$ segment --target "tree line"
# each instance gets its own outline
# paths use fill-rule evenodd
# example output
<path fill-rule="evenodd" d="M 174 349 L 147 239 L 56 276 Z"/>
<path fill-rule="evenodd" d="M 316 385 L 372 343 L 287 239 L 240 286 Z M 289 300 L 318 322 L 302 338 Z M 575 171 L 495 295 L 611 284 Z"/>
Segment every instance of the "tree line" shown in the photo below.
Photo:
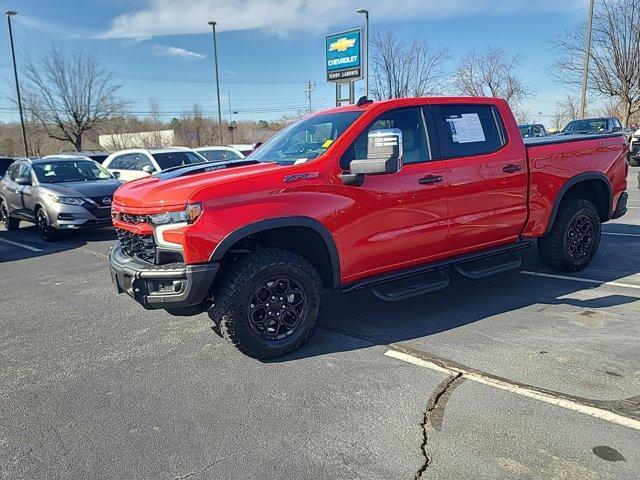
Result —
<path fill-rule="evenodd" d="M 23 86 L 31 155 L 40 155 L 71 148 L 80 150 L 87 145 L 97 146 L 97 132 L 114 133 L 149 131 L 172 128 L 180 144 L 194 147 L 218 142 L 219 132 L 216 122 L 204 115 L 197 104 L 188 112 L 167 122 L 162 121 L 157 101 L 151 100 L 149 117 L 141 119 L 126 114 L 128 103 L 117 96 L 120 86 L 114 80 L 113 74 L 101 66 L 94 51 L 67 56 L 54 47 L 48 55 L 37 62 L 28 57 L 24 70 L 25 82 Z M 506 98 L 522 124 L 530 120 L 530 113 L 523 108 L 524 102 L 536 96 L 535 90 L 523 80 L 519 72 L 522 57 L 507 55 L 502 49 L 489 46 L 482 51 L 472 50 L 463 55 L 451 70 L 448 66 L 453 59 L 447 49 L 435 47 L 423 37 L 416 36 L 408 42 L 400 41 L 394 33 L 376 31 L 371 36 L 370 71 L 370 95 L 375 99 L 448 94 Z M 593 105 L 600 104 L 602 110 L 620 117 L 625 126 L 638 121 L 640 109 L 640 0 L 598 0 L 594 17 L 588 86 Z M 578 109 L 575 93 L 581 84 L 585 51 L 585 25 L 580 25 L 575 29 L 564 33 L 551 45 L 557 54 L 547 73 L 559 83 L 574 92 L 557 105 L 557 110 L 551 120 L 553 128 L 561 128 L 562 124 L 577 117 Z M 264 140 L 292 119 L 284 117 L 278 122 L 241 122 L 237 125 L 224 124 L 225 142 L 247 143 Z M 10 137 L 15 128 L 4 125 L 0 134 L 0 150 L 10 154 L 14 144 Z"/>

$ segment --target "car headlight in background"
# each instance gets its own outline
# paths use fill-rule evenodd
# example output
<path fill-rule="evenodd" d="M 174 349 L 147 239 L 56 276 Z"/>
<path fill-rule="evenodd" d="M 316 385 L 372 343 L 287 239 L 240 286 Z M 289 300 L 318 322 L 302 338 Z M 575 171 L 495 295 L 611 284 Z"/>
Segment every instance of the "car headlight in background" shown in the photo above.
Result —
<path fill-rule="evenodd" d="M 195 222 L 202 212 L 202 205 L 198 202 L 193 204 L 188 204 L 185 210 L 176 212 L 170 212 L 148 215 L 147 220 L 151 225 L 156 226 L 178 223 L 184 223 L 191 224 Z"/>
<path fill-rule="evenodd" d="M 85 202 L 82 198 L 74 197 L 61 197 L 53 195 L 51 195 L 51 200 L 54 202 L 62 204 L 79 206 L 83 206 Z"/>

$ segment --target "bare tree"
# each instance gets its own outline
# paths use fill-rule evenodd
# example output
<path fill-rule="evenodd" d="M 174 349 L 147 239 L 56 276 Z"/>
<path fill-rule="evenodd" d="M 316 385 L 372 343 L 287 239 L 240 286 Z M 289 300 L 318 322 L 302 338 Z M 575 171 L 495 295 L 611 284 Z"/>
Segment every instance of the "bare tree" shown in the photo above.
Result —
<path fill-rule="evenodd" d="M 630 117 L 640 109 L 640 0 L 600 0 L 597 4 L 593 20 L 592 45 L 590 52 L 590 67 L 588 81 L 588 86 L 591 91 L 605 96 L 618 98 L 621 106 L 621 117 L 625 124 L 629 124 Z M 581 84 L 583 72 L 583 61 L 586 45 L 584 24 L 574 31 L 565 32 L 554 44 L 561 54 L 554 63 L 551 72 L 556 79 L 564 83 L 575 86 Z"/>
<path fill-rule="evenodd" d="M 145 148 L 159 148 L 164 147 L 162 135 L 159 131 L 164 129 L 164 125 L 162 123 L 159 101 L 156 99 L 149 99 L 149 118 L 152 124 L 152 129 L 150 134 L 144 138 Z"/>
<path fill-rule="evenodd" d="M 476 97 L 496 97 L 503 98 L 514 106 L 518 104 L 533 93 L 524 85 L 517 72 L 521 60 L 519 56 L 508 57 L 503 50 L 489 46 L 484 53 L 470 52 L 461 60 L 453 76 L 453 83 L 460 93 Z"/>
<path fill-rule="evenodd" d="M 82 149 L 82 135 L 123 110 L 126 103 L 116 98 L 116 93 L 120 86 L 113 83 L 112 73 L 103 69 L 99 64 L 94 52 L 80 53 L 67 57 L 53 46 L 49 54 L 36 63 L 30 57 L 26 61 L 25 76 L 26 80 L 25 87 L 26 110 L 42 127 L 51 138 L 72 143 L 78 151 Z"/>
<path fill-rule="evenodd" d="M 440 94 L 444 88 L 446 77 L 444 66 L 449 59 L 448 50 L 432 48 L 423 38 L 415 37 L 408 42 L 399 41 L 394 34 L 390 32 L 382 33 L 378 31 L 371 36 L 371 68 L 372 76 L 370 84 L 370 95 L 376 99 L 383 99 L 433 95 Z"/>
<path fill-rule="evenodd" d="M 578 98 L 568 93 L 563 100 L 557 103 L 556 107 L 557 107 L 552 118 L 552 125 L 554 129 L 561 130 L 567 123 L 580 117 L 580 107 Z"/>

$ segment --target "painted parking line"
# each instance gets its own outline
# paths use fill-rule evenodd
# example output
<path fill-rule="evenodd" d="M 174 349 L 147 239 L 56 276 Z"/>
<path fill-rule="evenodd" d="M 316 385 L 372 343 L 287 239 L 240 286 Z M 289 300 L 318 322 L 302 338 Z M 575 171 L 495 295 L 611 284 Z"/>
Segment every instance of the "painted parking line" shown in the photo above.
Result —
<path fill-rule="evenodd" d="M 627 283 L 602 281 L 591 279 L 582 278 L 560 275 L 551 274 L 540 272 L 524 271 L 520 271 L 521 274 L 555 279 L 575 281 L 580 282 L 601 285 L 612 286 L 635 289 L 640 290 L 640 285 L 628 284 Z"/>
<path fill-rule="evenodd" d="M 617 236 L 634 237 L 640 237 L 640 234 L 634 234 L 622 233 L 606 232 L 602 232 L 603 235 Z"/>
<path fill-rule="evenodd" d="M 0 241 L 5 243 L 25 249 L 35 252 L 42 252 L 42 249 L 37 248 L 32 246 L 21 243 L 8 240 L 0 238 Z"/>
<path fill-rule="evenodd" d="M 640 431 L 640 420 L 631 418 L 600 408 L 556 395 L 550 392 L 538 390 L 534 388 L 510 382 L 504 379 L 500 379 L 474 371 L 468 370 L 460 366 L 443 366 L 404 352 L 389 349 L 383 355 L 409 363 L 453 376 L 462 374 L 462 378 L 506 391 L 583 414 Z"/>

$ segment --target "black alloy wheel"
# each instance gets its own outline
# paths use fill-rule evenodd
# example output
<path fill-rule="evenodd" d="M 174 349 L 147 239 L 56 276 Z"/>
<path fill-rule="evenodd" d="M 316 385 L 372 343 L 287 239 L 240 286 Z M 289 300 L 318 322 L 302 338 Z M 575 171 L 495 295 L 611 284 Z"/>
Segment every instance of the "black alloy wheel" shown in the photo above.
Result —
<path fill-rule="evenodd" d="M 592 220 L 588 215 L 580 214 L 573 218 L 566 232 L 566 247 L 570 256 L 576 259 L 584 258 L 590 251 L 594 239 L 594 226 Z"/>
<path fill-rule="evenodd" d="M 254 289 L 247 306 L 247 315 L 251 329 L 260 337 L 266 340 L 280 340 L 294 333 L 307 314 L 308 308 L 307 294 L 301 284 L 293 278 L 283 275 L 278 275 L 264 280 Z"/>

